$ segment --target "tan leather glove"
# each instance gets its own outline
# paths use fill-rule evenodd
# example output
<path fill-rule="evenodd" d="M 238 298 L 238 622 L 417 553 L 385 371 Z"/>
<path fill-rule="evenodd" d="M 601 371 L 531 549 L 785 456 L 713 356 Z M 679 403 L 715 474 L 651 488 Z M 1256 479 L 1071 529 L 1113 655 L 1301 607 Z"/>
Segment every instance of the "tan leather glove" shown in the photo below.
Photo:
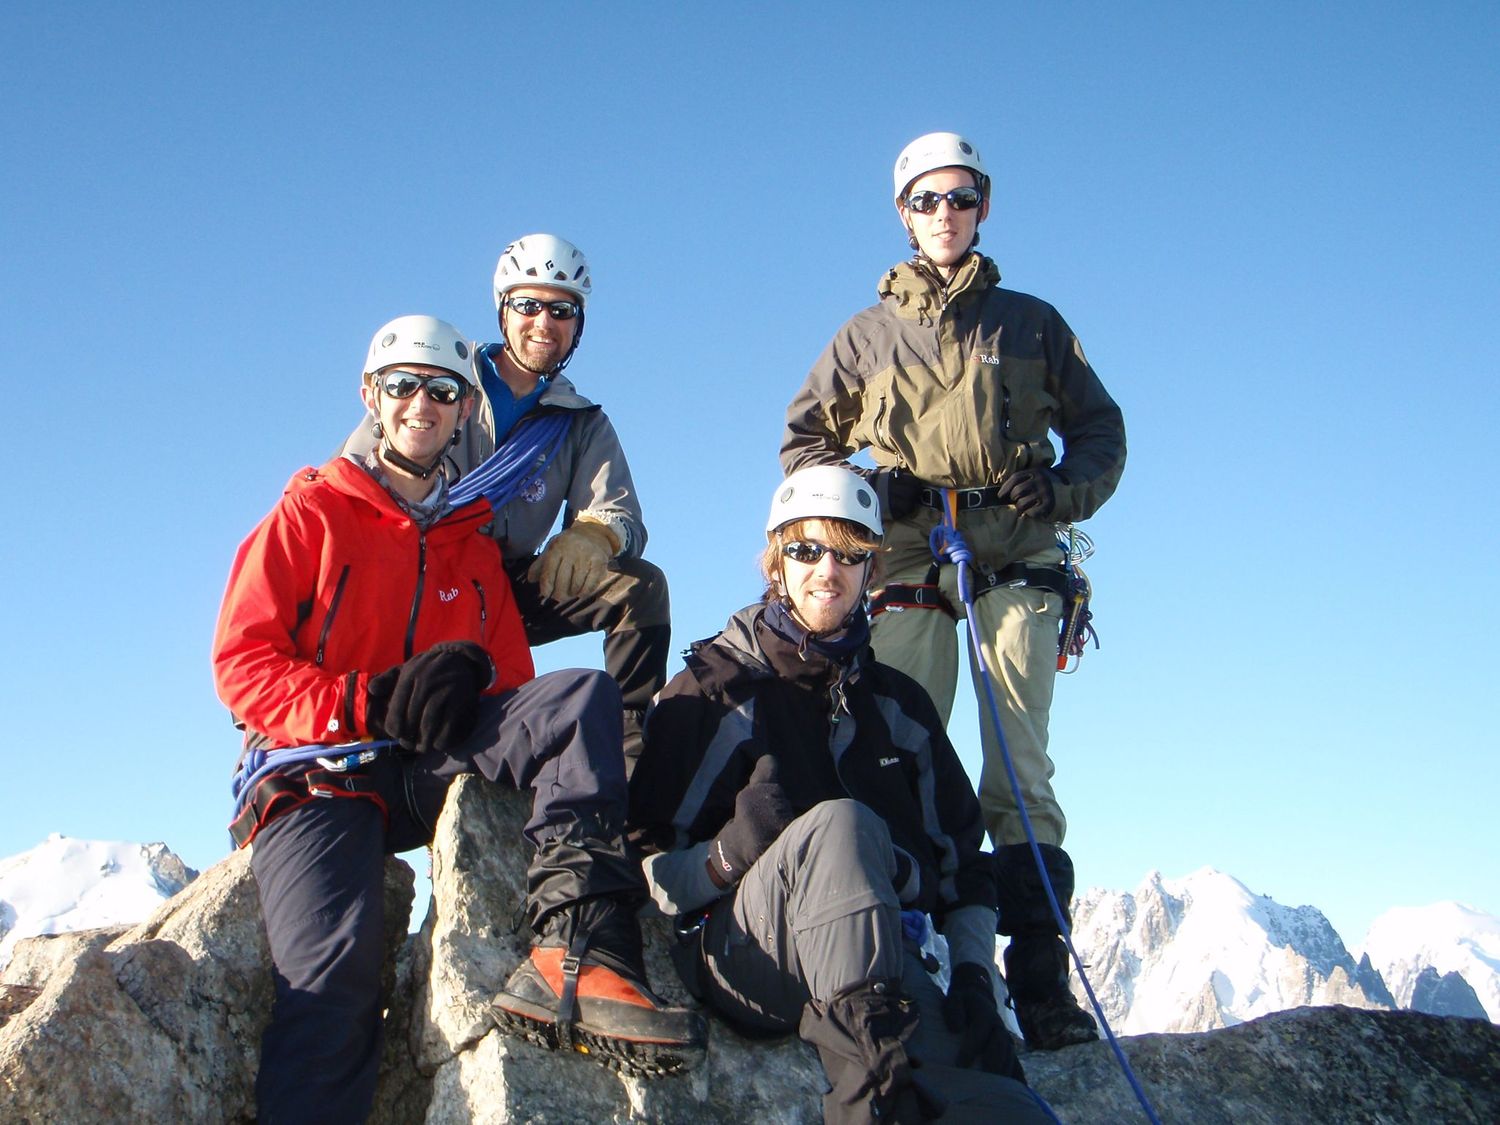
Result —
<path fill-rule="evenodd" d="M 542 598 L 563 601 L 592 593 L 604 580 L 611 560 L 621 547 L 619 541 L 608 525 L 580 515 L 572 525 L 553 538 L 527 572 L 528 580 L 536 583 Z"/>

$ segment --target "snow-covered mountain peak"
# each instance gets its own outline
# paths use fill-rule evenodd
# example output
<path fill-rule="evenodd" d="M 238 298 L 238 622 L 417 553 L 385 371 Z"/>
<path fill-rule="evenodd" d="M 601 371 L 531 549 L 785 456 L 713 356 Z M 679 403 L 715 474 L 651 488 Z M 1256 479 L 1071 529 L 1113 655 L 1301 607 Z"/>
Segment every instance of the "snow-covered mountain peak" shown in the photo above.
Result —
<path fill-rule="evenodd" d="M 1466 980 L 1489 1019 L 1500 1022 L 1500 919 L 1459 902 L 1445 901 L 1426 906 L 1394 908 L 1379 916 L 1366 934 L 1360 950 L 1382 975 L 1399 1004 L 1427 1009 L 1419 989 L 1424 970 L 1431 969 L 1436 978 L 1458 973 Z M 1427 982 L 1432 989 L 1441 984 L 1440 979 Z"/>
<path fill-rule="evenodd" d="M 135 923 L 149 915 L 163 901 L 180 890 L 197 875 L 162 843 L 144 844 L 79 840 L 54 833 L 35 848 L 0 860 L 0 967 L 9 961 L 14 944 L 23 937 Z"/>
<path fill-rule="evenodd" d="M 1229 1025 L 1275 1011 L 1310 1003 L 1342 1003 L 1369 1008 L 1380 1002 L 1355 980 L 1356 966 L 1327 919 L 1315 907 L 1285 907 L 1216 869 L 1206 867 L 1175 880 L 1153 871 L 1130 893 L 1089 890 L 1074 903 L 1075 945 L 1088 962 L 1090 977 L 1114 1029 L 1123 1033 L 1201 1030 Z"/>

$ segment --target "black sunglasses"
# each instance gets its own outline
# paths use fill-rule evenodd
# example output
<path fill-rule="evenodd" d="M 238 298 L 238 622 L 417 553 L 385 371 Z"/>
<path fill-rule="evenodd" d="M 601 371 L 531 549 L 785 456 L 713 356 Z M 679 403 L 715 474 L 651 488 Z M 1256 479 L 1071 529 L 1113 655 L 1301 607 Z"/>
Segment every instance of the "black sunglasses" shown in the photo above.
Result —
<path fill-rule="evenodd" d="M 465 393 L 465 385 L 459 378 L 449 375 L 428 376 L 400 369 L 387 371 L 381 375 L 381 389 L 394 399 L 406 399 L 415 395 L 419 389 L 424 389 L 433 402 L 443 405 L 450 405 L 459 401 Z"/>
<path fill-rule="evenodd" d="M 928 190 L 913 192 L 907 196 L 906 205 L 911 211 L 921 214 L 930 214 L 936 211 L 941 201 L 946 200 L 953 210 L 964 211 L 978 207 L 982 201 L 982 196 L 979 190 L 973 187 L 959 187 L 944 193 Z"/>
<path fill-rule="evenodd" d="M 511 297 L 506 299 L 505 305 L 511 309 L 526 317 L 537 317 L 545 308 L 549 313 L 554 320 L 571 320 L 579 314 L 580 308 L 578 303 L 562 300 L 549 302 L 530 297 Z"/>
<path fill-rule="evenodd" d="M 853 566 L 865 564 L 873 557 L 874 552 L 870 550 L 843 552 L 821 543 L 802 541 L 792 541 L 782 547 L 783 556 L 805 565 L 814 565 L 820 561 L 825 553 L 831 554 L 836 562 L 844 566 Z"/>

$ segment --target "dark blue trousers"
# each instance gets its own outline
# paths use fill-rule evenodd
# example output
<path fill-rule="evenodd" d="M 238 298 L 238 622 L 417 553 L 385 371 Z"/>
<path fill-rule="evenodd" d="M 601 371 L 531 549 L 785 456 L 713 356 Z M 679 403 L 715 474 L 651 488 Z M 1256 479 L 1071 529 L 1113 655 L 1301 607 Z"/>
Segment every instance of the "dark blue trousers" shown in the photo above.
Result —
<path fill-rule="evenodd" d="M 387 753 L 367 768 L 389 810 L 388 826 L 374 801 L 359 799 L 314 800 L 263 827 L 254 840 L 252 858 L 274 969 L 275 997 L 270 1024 L 264 1033 L 257 1087 L 258 1116 L 262 1125 L 362 1122 L 368 1116 L 374 1096 L 381 1046 L 380 978 L 384 955 L 383 874 L 385 856 L 429 844 L 448 786 L 460 773 L 477 772 L 493 782 L 533 791 L 533 814 L 523 831 L 536 852 L 528 872 L 529 914 L 535 926 L 545 914 L 580 898 L 601 895 L 644 895 L 642 876 L 621 843 L 627 798 L 621 739 L 621 701 L 616 682 L 600 671 L 570 670 L 546 675 L 483 703 L 479 724 L 471 737 L 454 750 L 413 758 Z"/>

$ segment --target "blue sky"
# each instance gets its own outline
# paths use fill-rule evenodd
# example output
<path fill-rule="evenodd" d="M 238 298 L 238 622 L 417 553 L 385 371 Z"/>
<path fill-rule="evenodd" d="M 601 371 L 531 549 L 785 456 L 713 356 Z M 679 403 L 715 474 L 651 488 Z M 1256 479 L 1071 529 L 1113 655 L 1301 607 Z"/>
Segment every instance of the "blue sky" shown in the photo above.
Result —
<path fill-rule="evenodd" d="M 15 5 L 0 40 L 0 303 L 14 488 L 0 558 L 8 596 L 0 856 L 31 848 L 49 833 L 167 843 L 198 868 L 222 858 L 236 736 L 211 690 L 208 643 L 232 552 L 298 467 L 324 460 L 358 418 L 357 378 L 370 333 L 393 315 L 433 312 L 486 340 L 494 329 L 489 280 L 499 248 L 518 234 L 550 229 L 585 248 L 597 284 L 586 339 L 570 373 L 616 420 L 646 506 L 650 556 L 670 575 L 677 646 L 710 633 L 759 590 L 754 569 L 786 403 L 839 323 L 873 300 L 877 276 L 907 252 L 890 200 L 890 163 L 909 138 L 954 128 L 979 142 L 996 180 L 983 243 L 1011 285 L 1057 304 L 1127 416 L 1131 458 L 1118 494 L 1089 525 L 1100 650 L 1059 687 L 1052 741 L 1080 884 L 1130 889 L 1153 867 L 1175 877 L 1211 864 L 1284 903 L 1321 906 L 1352 945 L 1382 909 L 1452 898 L 1500 914 L 1494 698 L 1494 332 L 1500 307 L 1500 85 L 1493 63 L 1500 11 L 1491 3 L 1286 5 L 517 5 L 196 5 Z M 542 668 L 599 661 L 596 644 L 540 649 Z M 972 767 L 977 749 L 973 716 L 962 698 L 951 731 Z"/>

